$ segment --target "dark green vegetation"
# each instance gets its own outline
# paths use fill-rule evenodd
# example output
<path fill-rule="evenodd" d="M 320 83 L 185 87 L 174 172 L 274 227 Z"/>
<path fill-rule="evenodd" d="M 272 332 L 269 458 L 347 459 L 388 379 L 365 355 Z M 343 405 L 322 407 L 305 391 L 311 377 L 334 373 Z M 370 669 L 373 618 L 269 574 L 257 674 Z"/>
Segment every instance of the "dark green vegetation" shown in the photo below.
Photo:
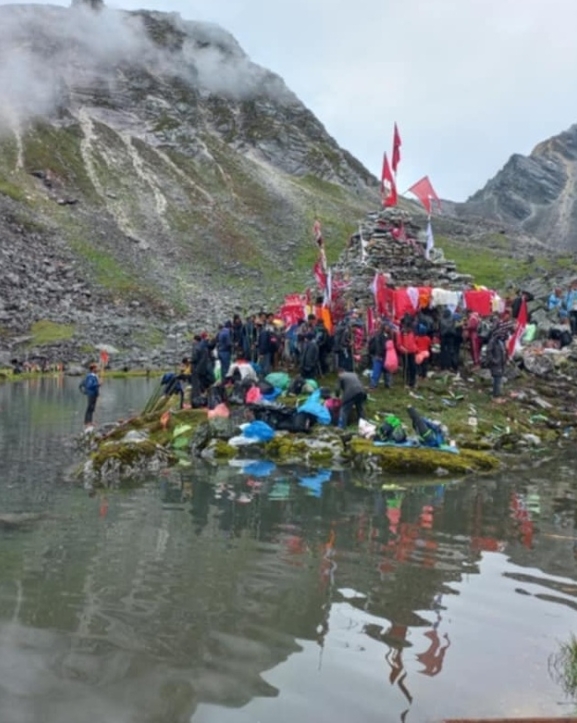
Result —
<path fill-rule="evenodd" d="M 560 643 L 558 652 L 551 656 L 549 663 L 551 675 L 554 679 L 562 688 L 565 695 L 573 701 L 577 701 L 577 639 L 573 634 L 567 642 Z"/>

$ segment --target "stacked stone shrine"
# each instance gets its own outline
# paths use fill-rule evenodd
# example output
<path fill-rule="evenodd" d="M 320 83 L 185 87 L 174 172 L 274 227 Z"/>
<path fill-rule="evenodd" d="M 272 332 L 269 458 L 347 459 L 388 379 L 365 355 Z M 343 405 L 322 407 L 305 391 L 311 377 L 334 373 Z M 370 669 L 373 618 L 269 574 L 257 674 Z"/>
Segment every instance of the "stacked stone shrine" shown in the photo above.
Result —
<path fill-rule="evenodd" d="M 333 274 L 347 282 L 344 294 L 347 308 L 357 307 L 366 308 L 375 305 L 371 286 L 377 272 L 387 276 L 387 285 L 394 288 L 409 286 L 425 286 L 438 287 L 460 291 L 472 282 L 472 276 L 458 273 L 454 262 L 445 260 L 441 249 L 433 249 L 430 260 L 426 258 L 426 232 L 415 223 L 407 212 L 397 208 L 391 208 L 368 214 L 359 227 L 359 231 L 350 238 L 348 244 L 333 269 Z"/>

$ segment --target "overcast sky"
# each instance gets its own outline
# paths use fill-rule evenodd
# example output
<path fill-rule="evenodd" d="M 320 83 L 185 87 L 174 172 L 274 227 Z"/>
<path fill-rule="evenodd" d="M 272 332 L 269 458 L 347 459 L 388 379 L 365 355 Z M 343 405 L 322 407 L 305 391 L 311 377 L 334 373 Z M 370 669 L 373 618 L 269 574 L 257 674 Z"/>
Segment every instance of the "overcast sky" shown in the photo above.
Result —
<path fill-rule="evenodd" d="M 482 186 L 514 152 L 528 154 L 535 144 L 577 122 L 577 0 L 357 0 L 108 0 L 108 6 L 134 9 L 141 7 L 181 13 L 186 19 L 214 21 L 232 32 L 254 61 L 278 73 L 342 145 L 364 163 L 376 175 L 380 175 L 382 152 L 390 149 L 393 124 L 397 120 L 403 142 L 399 192 L 427 173 L 440 196 L 460 201 Z M 68 0 L 51 4 L 69 5 Z"/>

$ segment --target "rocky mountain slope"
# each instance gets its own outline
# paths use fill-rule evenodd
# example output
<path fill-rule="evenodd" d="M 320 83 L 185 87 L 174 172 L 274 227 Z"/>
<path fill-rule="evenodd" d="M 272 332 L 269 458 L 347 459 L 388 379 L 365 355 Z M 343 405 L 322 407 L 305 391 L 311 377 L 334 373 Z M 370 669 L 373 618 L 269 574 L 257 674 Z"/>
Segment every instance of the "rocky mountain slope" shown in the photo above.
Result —
<path fill-rule="evenodd" d="M 122 13 L 105 9 L 95 13 L 78 2 L 73 8 L 42 6 L 0 6 L 0 310 L 0 348 L 14 350 L 18 340 L 34 350 L 41 338 L 88 352 L 98 342 L 145 350 L 173 324 L 180 321 L 189 328 L 218 321 L 234 309 L 266 306 L 307 282 L 315 253 L 310 227 L 317 216 L 323 223 L 329 251 L 335 258 L 360 217 L 378 202 L 377 180 L 338 144 L 278 76 L 252 63 L 232 36 L 217 26 L 181 20 L 178 15 L 153 12 Z"/>
<path fill-rule="evenodd" d="M 459 217 L 467 219 L 484 218 L 499 223 L 509 224 L 557 249 L 575 250 L 577 246 L 577 123 L 566 131 L 537 145 L 528 157 L 517 154 L 512 156 L 495 177 L 463 204 L 450 205 L 452 212 Z"/>

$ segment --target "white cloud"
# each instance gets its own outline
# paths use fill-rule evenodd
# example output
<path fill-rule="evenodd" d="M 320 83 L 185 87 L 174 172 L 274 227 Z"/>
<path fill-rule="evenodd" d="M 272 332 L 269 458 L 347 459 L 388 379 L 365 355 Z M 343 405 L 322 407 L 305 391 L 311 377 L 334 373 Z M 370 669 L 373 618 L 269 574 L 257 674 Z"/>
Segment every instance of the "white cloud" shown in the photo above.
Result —
<path fill-rule="evenodd" d="M 179 12 L 187 19 L 216 21 L 233 34 L 252 59 L 281 75 L 291 89 L 312 109 L 336 139 L 378 175 L 383 151 L 389 147 L 393 121 L 398 121 L 404 143 L 399 182 L 403 188 L 427 172 L 442 196 L 461 199 L 477 189 L 504 164 L 512 152 L 529 153 L 535 144 L 577 122 L 577 99 L 574 76 L 577 58 L 574 30 L 577 19 L 577 4 L 570 0 L 402 0 L 233 0 L 121 0 L 107 4 L 133 10 L 144 5 L 158 10 Z"/>

